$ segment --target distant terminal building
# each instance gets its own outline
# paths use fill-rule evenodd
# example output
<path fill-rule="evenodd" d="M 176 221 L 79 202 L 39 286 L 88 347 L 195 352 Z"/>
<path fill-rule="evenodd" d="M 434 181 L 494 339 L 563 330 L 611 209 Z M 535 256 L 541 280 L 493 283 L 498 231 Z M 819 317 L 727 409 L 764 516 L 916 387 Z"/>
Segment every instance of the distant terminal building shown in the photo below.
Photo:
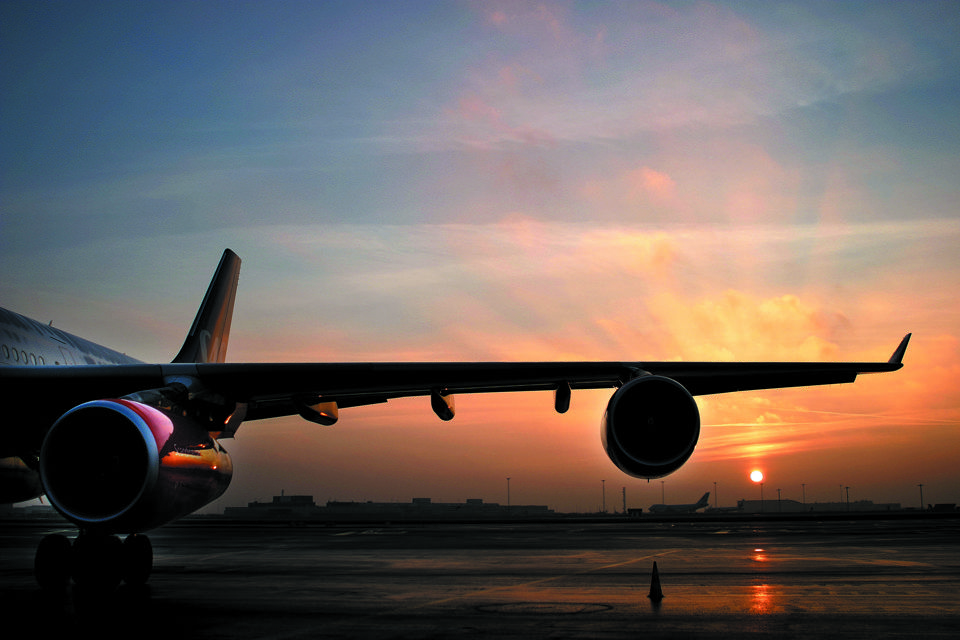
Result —
<path fill-rule="evenodd" d="M 257 501 L 248 503 L 247 507 L 227 507 L 224 512 L 224 516 L 231 517 L 253 519 L 309 519 L 314 517 L 318 514 L 319 510 L 314 501 L 312 496 L 305 495 L 273 496 L 272 502 L 262 503 Z"/>
<path fill-rule="evenodd" d="M 742 513 L 801 513 L 810 510 L 811 505 L 804 506 L 802 503 L 792 500 L 786 499 L 782 500 L 737 500 L 738 511 Z"/>
<path fill-rule="evenodd" d="M 481 499 L 469 499 L 462 503 L 434 503 L 431 498 L 413 498 L 410 503 L 380 502 L 328 501 L 325 506 L 317 506 L 312 496 L 282 496 L 274 496 L 270 503 L 253 502 L 244 507 L 226 507 L 224 515 L 231 518 L 265 520 L 275 519 L 284 520 L 361 521 L 472 520 L 527 518 L 548 518 L 557 514 L 546 506 L 536 505 L 518 505 L 506 506 L 495 503 L 486 503 Z"/>
<path fill-rule="evenodd" d="M 846 512 L 877 512 L 900 511 L 901 507 L 900 503 L 874 503 L 869 500 L 861 500 L 853 502 L 836 502 L 820 503 L 816 502 L 803 504 L 794 500 L 780 499 L 772 500 L 737 500 L 737 510 L 741 513 L 812 513 L 825 512 L 829 513 Z"/>

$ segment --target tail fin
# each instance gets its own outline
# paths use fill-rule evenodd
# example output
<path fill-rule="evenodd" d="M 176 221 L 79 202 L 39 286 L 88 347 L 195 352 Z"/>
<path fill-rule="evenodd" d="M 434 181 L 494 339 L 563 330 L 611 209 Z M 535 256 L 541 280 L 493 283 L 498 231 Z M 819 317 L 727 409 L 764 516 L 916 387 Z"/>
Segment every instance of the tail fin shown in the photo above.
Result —
<path fill-rule="evenodd" d="M 172 362 L 177 363 L 195 363 L 224 362 L 227 349 L 241 262 L 240 258 L 230 249 L 226 249 L 208 288 L 189 333 L 180 351 Z"/>
<path fill-rule="evenodd" d="M 697 504 L 701 506 L 707 506 L 709 503 L 709 497 L 710 493 L 708 492 L 701 497 Z"/>

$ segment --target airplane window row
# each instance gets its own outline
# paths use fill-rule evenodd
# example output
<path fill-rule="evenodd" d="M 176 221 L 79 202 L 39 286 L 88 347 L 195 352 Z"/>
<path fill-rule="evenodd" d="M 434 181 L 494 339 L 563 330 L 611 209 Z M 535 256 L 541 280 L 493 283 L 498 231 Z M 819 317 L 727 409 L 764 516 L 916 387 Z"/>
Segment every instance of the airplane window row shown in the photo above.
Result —
<path fill-rule="evenodd" d="M 4 360 L 11 360 L 15 363 L 29 364 L 34 365 L 44 365 L 45 363 L 43 356 L 38 356 L 32 353 L 29 353 L 24 350 L 12 349 L 5 344 L 0 346 Z"/>

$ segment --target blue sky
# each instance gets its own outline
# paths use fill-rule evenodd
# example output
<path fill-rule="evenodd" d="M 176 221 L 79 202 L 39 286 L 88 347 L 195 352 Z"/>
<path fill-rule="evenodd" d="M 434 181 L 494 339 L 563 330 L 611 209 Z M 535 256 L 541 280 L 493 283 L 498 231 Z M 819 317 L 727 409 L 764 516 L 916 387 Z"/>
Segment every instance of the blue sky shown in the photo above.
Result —
<path fill-rule="evenodd" d="M 590 3 L 568 2 L 163 2 L 4 2 L 0 12 L 0 304 L 148 360 L 167 360 L 176 351 L 223 246 L 234 248 L 244 260 L 230 360 L 752 359 L 884 359 L 904 332 L 916 332 L 906 370 L 890 380 L 834 389 L 705 399 L 700 410 L 718 427 L 683 471 L 671 477 L 681 502 L 692 501 L 714 480 L 742 484 L 741 464 L 780 464 L 785 484 L 812 486 L 802 467 L 816 459 L 818 474 L 844 476 L 878 499 L 903 499 L 922 481 L 960 500 L 956 463 L 960 398 L 953 379 L 960 370 L 960 252 L 960 75 L 960 7 L 954 2 L 668 2 Z M 600 452 L 595 431 L 606 397 L 590 398 L 577 424 L 541 409 L 539 399 L 497 398 L 470 413 L 459 402 L 462 431 L 452 438 L 416 403 L 344 413 L 337 435 L 306 433 L 298 422 L 247 426 L 232 447 L 239 471 L 228 504 L 293 490 L 326 499 L 405 499 L 447 486 L 450 499 L 499 496 L 501 476 L 531 476 L 530 500 L 567 508 L 571 489 L 617 473 Z M 304 453 L 296 464 L 270 440 L 278 429 Z M 559 441 L 548 462 L 512 452 L 543 447 L 544 437 Z M 908 456 L 894 431 L 908 427 L 920 436 Z M 489 452 L 461 478 L 468 445 Z M 838 461 L 872 450 L 857 472 Z M 369 442 L 372 429 L 383 450 L 365 451 L 350 436 Z M 501 434 L 481 446 L 466 433 Z M 813 446 L 813 433 L 839 434 Z M 922 460 L 935 447 L 940 461 Z"/>

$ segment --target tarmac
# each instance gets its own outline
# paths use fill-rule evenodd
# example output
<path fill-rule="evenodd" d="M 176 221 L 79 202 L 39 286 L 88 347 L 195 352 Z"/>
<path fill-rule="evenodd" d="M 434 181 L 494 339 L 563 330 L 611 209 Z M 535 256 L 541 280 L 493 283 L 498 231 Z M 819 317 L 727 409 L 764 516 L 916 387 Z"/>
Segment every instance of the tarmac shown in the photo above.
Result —
<path fill-rule="evenodd" d="M 757 518 L 650 520 L 364 525 L 235 524 L 200 520 L 169 525 L 150 533 L 155 552 L 154 573 L 145 588 L 121 587 L 109 594 L 86 594 L 73 587 L 52 595 L 36 587 L 32 573 L 34 548 L 42 536 L 63 526 L 57 523 L 0 521 L 0 611 L 8 629 L 24 620 L 31 636 L 96 633 L 98 638 L 447 638 L 673 638 L 678 637 L 957 638 L 960 627 L 960 517 L 793 519 Z M 663 601 L 649 599 L 654 561 L 658 568 Z"/>

